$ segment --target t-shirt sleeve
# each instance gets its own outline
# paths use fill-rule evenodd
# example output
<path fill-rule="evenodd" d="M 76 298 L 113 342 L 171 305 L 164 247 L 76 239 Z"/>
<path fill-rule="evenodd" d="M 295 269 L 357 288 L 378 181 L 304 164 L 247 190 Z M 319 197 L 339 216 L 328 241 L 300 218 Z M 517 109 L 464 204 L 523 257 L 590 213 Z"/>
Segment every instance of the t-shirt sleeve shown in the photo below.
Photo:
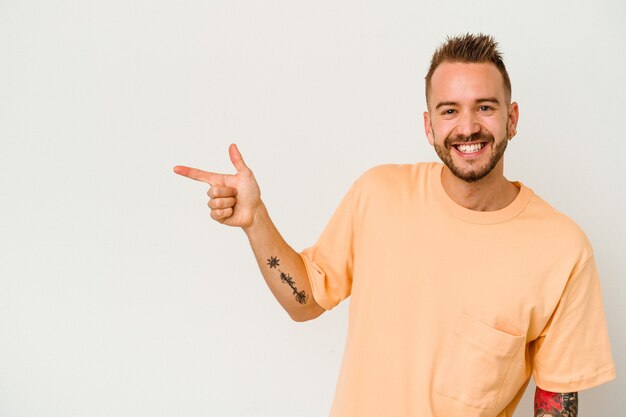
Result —
<path fill-rule="evenodd" d="M 304 250 L 300 253 L 305 265 L 315 301 L 326 310 L 330 310 L 350 295 L 352 284 L 353 260 L 354 209 L 356 196 L 356 183 L 351 188 L 340 203 L 316 244 Z"/>
<path fill-rule="evenodd" d="M 599 278 L 594 257 L 592 256 L 573 273 L 568 281 L 557 306 L 545 329 L 534 343 L 533 375 L 537 386 L 544 390 L 554 392 L 574 392 L 596 386 L 615 378 L 615 368 L 611 352 L 603 305 Z"/>

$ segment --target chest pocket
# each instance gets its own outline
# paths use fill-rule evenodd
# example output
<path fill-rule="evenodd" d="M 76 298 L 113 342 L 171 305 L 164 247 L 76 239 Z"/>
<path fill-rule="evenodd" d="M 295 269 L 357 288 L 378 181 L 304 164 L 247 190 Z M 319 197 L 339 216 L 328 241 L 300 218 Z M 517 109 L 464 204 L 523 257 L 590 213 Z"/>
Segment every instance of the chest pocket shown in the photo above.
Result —
<path fill-rule="evenodd" d="M 463 314 L 453 335 L 449 340 L 443 354 L 439 372 L 435 373 L 434 386 L 435 392 L 461 402 L 470 407 L 481 409 L 490 409 L 496 406 L 500 390 L 504 382 L 514 357 L 524 342 L 525 336 L 513 335 L 489 326 L 467 315 Z"/>

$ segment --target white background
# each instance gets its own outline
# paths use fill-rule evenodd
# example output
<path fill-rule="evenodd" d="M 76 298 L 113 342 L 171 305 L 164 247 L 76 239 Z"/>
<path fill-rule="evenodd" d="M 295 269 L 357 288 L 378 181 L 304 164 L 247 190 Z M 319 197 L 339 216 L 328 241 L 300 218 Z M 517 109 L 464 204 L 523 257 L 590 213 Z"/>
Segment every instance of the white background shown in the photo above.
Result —
<path fill-rule="evenodd" d="M 581 416 L 623 416 L 625 360 L 625 186 L 626 7 L 624 1 L 479 2 L 236 0 L 174 2 L 166 0 L 58 1 L 0 0 L 0 417 L 51 416 L 255 416 L 324 417 L 329 411 L 345 340 L 348 302 L 309 323 L 292 323 L 265 287 L 243 233 L 209 220 L 205 186 L 172 174 L 172 166 L 182 164 L 231 173 L 227 145 L 236 141 L 262 187 L 263 197 L 285 239 L 299 250 L 313 243 L 351 182 L 372 165 L 436 160 L 422 129 L 424 78 L 432 51 L 448 36 L 469 31 L 491 33 L 500 41 L 521 113 L 519 132 L 506 151 L 506 177 L 522 181 L 585 228 L 597 254 L 618 376 L 615 382 L 581 393 Z M 516 415 L 532 416 L 532 384 Z"/>

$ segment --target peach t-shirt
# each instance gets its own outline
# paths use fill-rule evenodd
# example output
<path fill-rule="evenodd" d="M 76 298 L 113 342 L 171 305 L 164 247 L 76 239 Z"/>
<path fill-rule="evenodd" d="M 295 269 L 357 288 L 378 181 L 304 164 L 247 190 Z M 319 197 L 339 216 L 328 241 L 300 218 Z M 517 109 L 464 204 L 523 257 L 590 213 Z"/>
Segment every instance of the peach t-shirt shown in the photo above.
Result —
<path fill-rule="evenodd" d="M 572 220 L 558 212 L 522 184 L 513 183 L 521 189 L 513 203 L 503 209 L 489 212 L 472 211 L 455 204 L 446 194 L 441 184 L 442 164 L 424 163 L 412 165 L 384 165 L 370 170 L 357 180 L 340 204 L 317 243 L 302 252 L 316 302 L 328 310 L 351 295 L 348 337 L 331 413 L 331 417 L 389 417 L 512 416 L 532 373 L 539 387 L 552 392 L 574 392 L 606 382 L 615 376 L 603 309 L 599 280 L 592 250 L 584 233 Z"/>

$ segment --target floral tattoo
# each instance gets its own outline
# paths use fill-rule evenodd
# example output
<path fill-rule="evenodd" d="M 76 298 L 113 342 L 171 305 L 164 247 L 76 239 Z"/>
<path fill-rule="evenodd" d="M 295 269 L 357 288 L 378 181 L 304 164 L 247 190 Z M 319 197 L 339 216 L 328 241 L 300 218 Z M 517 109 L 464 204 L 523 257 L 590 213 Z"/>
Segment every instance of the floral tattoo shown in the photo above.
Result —
<path fill-rule="evenodd" d="M 538 387 L 537 387 L 535 395 L 535 417 L 578 417 L 578 392 L 566 393 L 556 393 L 545 391 Z"/>
<path fill-rule="evenodd" d="M 301 304 L 306 304 L 308 300 L 308 296 L 304 291 L 300 291 L 296 288 L 295 283 L 290 275 L 286 273 L 281 271 L 278 267 L 280 264 L 280 260 L 276 257 L 271 257 L 267 260 L 267 264 L 270 269 L 277 269 L 280 275 L 281 282 L 288 284 L 291 288 L 295 297 L 296 301 Z"/>

